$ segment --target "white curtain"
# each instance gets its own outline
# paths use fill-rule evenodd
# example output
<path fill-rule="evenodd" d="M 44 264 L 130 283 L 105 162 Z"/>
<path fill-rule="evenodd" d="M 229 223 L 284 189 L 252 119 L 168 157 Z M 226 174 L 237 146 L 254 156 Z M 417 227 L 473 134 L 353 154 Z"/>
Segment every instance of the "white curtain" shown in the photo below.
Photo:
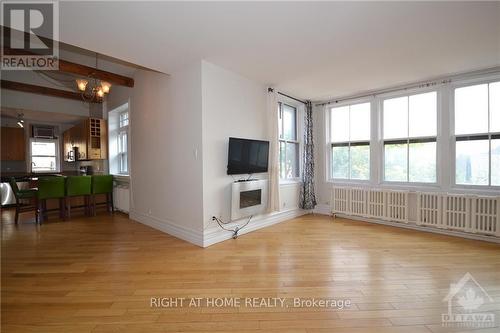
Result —
<path fill-rule="evenodd" d="M 269 163 L 269 189 L 268 212 L 280 211 L 279 187 L 279 125 L 278 102 L 277 93 L 270 89 L 268 93 L 267 104 L 268 134 L 270 140 Z"/>

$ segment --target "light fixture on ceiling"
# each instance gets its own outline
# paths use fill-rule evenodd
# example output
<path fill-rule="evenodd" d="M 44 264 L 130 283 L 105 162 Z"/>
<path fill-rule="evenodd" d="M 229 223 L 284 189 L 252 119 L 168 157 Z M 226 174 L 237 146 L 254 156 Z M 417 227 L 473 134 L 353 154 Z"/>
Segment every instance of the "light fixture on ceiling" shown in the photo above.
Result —
<path fill-rule="evenodd" d="M 17 115 L 17 125 L 22 128 L 24 127 L 24 115 L 25 114 L 21 113 Z"/>
<path fill-rule="evenodd" d="M 94 73 L 92 73 L 86 77 L 88 78 L 80 78 L 75 80 L 76 82 L 77 89 L 81 92 L 82 98 L 84 102 L 93 102 L 97 100 L 102 99 L 105 95 L 109 93 L 111 86 L 110 82 L 103 81 L 96 78 Z M 98 69 L 98 55 L 96 52 L 96 63 L 95 68 Z"/>

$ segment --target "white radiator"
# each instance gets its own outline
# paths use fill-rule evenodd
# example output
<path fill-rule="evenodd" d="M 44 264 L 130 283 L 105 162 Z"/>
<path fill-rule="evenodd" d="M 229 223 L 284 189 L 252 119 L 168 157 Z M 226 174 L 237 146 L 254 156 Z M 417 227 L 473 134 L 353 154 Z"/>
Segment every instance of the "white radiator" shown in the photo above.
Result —
<path fill-rule="evenodd" d="M 483 197 L 475 196 L 471 198 L 471 219 L 470 232 L 500 236 L 500 197 Z"/>
<path fill-rule="evenodd" d="M 349 203 L 350 189 L 347 187 L 333 187 L 332 192 L 332 201 L 331 199 L 332 207 L 332 211 L 334 214 L 337 213 L 349 214 Z"/>
<path fill-rule="evenodd" d="M 386 210 L 385 219 L 392 221 L 408 223 L 408 191 L 386 191 Z"/>
<path fill-rule="evenodd" d="M 129 213 L 130 198 L 130 194 L 129 187 L 125 185 L 115 185 L 113 189 L 113 195 L 114 205 L 115 209 L 124 212 Z"/>
<path fill-rule="evenodd" d="M 423 225 L 437 227 L 442 227 L 441 218 L 442 220 L 442 198 L 441 194 L 437 193 L 429 193 L 417 192 L 417 218 L 416 223 L 419 225 Z"/>
<path fill-rule="evenodd" d="M 416 224 L 425 226 L 500 237 L 500 196 L 477 196 L 447 193 L 438 193 L 416 192 L 417 201 Z M 348 215 L 369 217 L 375 219 L 381 219 L 389 221 L 407 223 L 409 222 L 409 191 L 398 191 L 375 189 L 352 188 L 343 186 L 332 188 L 331 197 L 331 204 L 332 212 Z"/>
<path fill-rule="evenodd" d="M 368 211 L 367 210 L 367 215 L 372 218 L 383 218 L 385 215 L 385 201 L 386 203 L 385 195 L 385 191 L 379 190 L 369 190 L 368 193 L 367 207 Z"/>
<path fill-rule="evenodd" d="M 350 212 L 352 215 L 365 216 L 367 215 L 367 190 L 360 188 L 351 188 L 350 191 Z"/>
<path fill-rule="evenodd" d="M 465 231 L 470 231 L 470 198 L 464 195 L 450 194 L 446 194 L 443 198 L 443 210 L 442 223 L 443 227 L 456 230 Z"/>

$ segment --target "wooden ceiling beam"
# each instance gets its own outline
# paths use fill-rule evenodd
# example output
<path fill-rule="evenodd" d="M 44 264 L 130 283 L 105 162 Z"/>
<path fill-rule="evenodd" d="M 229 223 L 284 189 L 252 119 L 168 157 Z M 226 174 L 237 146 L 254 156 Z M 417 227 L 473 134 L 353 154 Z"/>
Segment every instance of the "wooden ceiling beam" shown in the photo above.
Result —
<path fill-rule="evenodd" d="M 34 85 L 18 82 L 5 80 L 1 80 L 1 88 L 4 89 L 12 90 L 30 93 L 63 98 L 76 100 L 83 101 L 81 93 L 63 90 L 57 89 L 41 86 Z M 102 103 L 102 98 L 97 98 L 92 101 L 92 103 Z"/>

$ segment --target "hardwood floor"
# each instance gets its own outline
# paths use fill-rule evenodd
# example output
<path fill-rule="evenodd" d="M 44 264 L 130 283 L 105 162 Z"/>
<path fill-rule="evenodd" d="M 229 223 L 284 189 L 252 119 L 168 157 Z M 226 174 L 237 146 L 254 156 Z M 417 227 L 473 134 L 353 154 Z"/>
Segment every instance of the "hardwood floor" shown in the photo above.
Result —
<path fill-rule="evenodd" d="M 480 309 L 496 315 L 496 326 L 480 332 L 500 332 L 500 245 L 347 220 L 317 215 L 308 215 L 276 225 L 203 249 L 135 222 L 120 214 L 74 219 L 64 222 L 50 222 L 38 227 L 23 213 L 21 225 L 14 226 L 12 212 L 4 210 L 2 216 L 2 332 L 219 332 L 298 332 L 303 333 L 336 332 L 356 333 L 367 332 L 411 333 L 468 331 L 463 329 L 441 327 L 441 314 L 447 312 L 447 305 L 443 300 L 452 282 L 456 283 L 468 271 L 491 296 Z M 293 298 L 342 299 L 351 300 L 352 306 L 344 309 L 313 307 L 279 307 L 263 308 L 243 306 L 154 308 L 150 306 L 152 297 L 194 297 L 239 299 L 283 297 L 289 305 Z"/>

